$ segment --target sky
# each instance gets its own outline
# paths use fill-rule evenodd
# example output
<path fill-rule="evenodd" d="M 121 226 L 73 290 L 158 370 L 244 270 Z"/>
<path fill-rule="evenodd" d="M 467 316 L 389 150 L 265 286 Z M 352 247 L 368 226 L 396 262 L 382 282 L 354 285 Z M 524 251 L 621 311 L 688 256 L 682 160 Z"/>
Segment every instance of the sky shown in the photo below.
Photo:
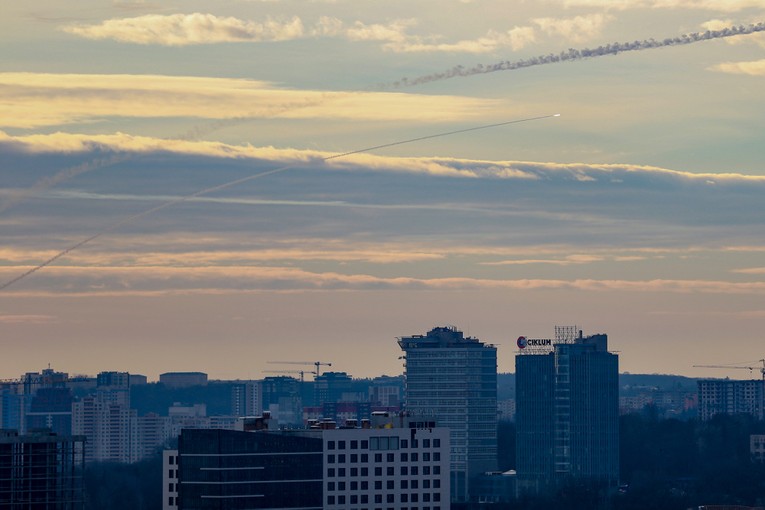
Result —
<path fill-rule="evenodd" d="M 555 327 L 576 325 L 584 334 L 608 333 L 609 347 L 620 355 L 620 370 L 634 373 L 673 373 L 697 377 L 760 377 L 746 368 L 712 369 L 693 365 L 760 366 L 765 357 L 765 0 L 398 0 L 4 1 L 0 18 L 0 378 L 14 378 L 49 366 L 68 373 L 92 375 L 103 370 L 138 372 L 153 380 L 166 371 L 205 371 L 211 378 L 250 379 L 305 368 L 318 360 L 358 378 L 404 372 L 396 338 L 450 325 L 498 348 L 498 371 L 513 372 L 517 337 L 552 338 Z M 275 361 L 309 362 L 305 367 Z"/>

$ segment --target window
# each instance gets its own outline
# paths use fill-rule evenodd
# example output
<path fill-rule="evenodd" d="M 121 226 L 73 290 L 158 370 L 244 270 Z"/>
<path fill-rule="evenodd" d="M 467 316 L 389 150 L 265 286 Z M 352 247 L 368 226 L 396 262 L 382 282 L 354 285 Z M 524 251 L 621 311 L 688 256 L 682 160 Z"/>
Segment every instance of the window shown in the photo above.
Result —
<path fill-rule="evenodd" d="M 345 495 L 339 495 L 337 499 L 339 505 L 345 504 Z"/>
<path fill-rule="evenodd" d="M 328 482 L 327 486 L 327 490 L 330 491 L 334 491 L 335 489 L 335 482 Z"/>
<path fill-rule="evenodd" d="M 424 439 L 423 442 L 423 448 L 430 448 L 430 443 L 431 443 L 430 439 Z"/>
<path fill-rule="evenodd" d="M 350 457 L 350 462 L 353 463 L 358 463 L 358 454 L 351 454 Z"/>
<path fill-rule="evenodd" d="M 430 453 L 428 452 L 424 452 L 423 455 L 423 461 L 430 461 Z"/>
<path fill-rule="evenodd" d="M 328 468 L 327 472 L 327 476 L 330 477 L 334 477 L 335 475 L 335 469 L 333 468 Z"/>
<path fill-rule="evenodd" d="M 394 480 L 388 480 L 386 483 L 386 488 L 387 490 L 391 490 L 395 489 Z"/>
<path fill-rule="evenodd" d="M 409 475 L 408 474 L 408 467 L 406 466 L 401 466 L 400 470 L 400 474 L 403 476 Z"/>
<path fill-rule="evenodd" d="M 434 448 L 438 448 L 441 446 L 439 437 L 435 439 L 433 439 L 433 446 Z"/>
<path fill-rule="evenodd" d="M 354 450 L 357 449 L 358 449 L 358 440 L 353 440 L 351 441 L 350 442 L 350 448 Z"/>
<path fill-rule="evenodd" d="M 330 505 L 334 505 L 335 503 L 335 497 L 334 495 L 331 495 L 327 496 L 327 504 Z"/>
<path fill-rule="evenodd" d="M 425 475 L 430 475 L 430 470 L 431 470 L 430 466 L 423 466 L 422 474 Z"/>
<path fill-rule="evenodd" d="M 440 488 L 440 479 L 434 479 L 433 482 L 433 488 Z"/>
<path fill-rule="evenodd" d="M 402 452 L 400 455 L 400 460 L 403 462 L 407 462 L 408 460 L 408 455 L 406 452 Z"/>
<path fill-rule="evenodd" d="M 382 490 L 382 481 L 378 480 L 376 481 L 375 482 L 375 490 Z"/>
<path fill-rule="evenodd" d="M 395 472 L 394 467 L 392 466 L 388 466 L 386 472 L 387 476 L 394 476 Z"/>
<path fill-rule="evenodd" d="M 346 461 L 346 456 L 345 454 L 341 454 L 339 455 L 338 456 L 338 463 L 345 463 Z"/>
<path fill-rule="evenodd" d="M 394 503 L 395 501 L 395 495 L 393 494 L 388 494 L 387 493 L 386 498 L 387 503 Z"/>
<path fill-rule="evenodd" d="M 334 450 L 335 448 L 335 441 L 328 441 L 327 445 L 327 449 L 330 450 Z"/>
<path fill-rule="evenodd" d="M 404 449 L 408 448 L 408 440 L 404 439 L 403 438 L 400 442 L 400 446 L 403 450 Z"/>
<path fill-rule="evenodd" d="M 414 479 L 412 479 L 410 484 L 412 489 L 418 489 L 418 480 Z"/>
<path fill-rule="evenodd" d="M 411 461 L 414 462 L 418 462 L 419 459 L 418 454 L 419 453 L 413 452 L 411 455 Z"/>
<path fill-rule="evenodd" d="M 344 468 L 339 468 L 338 471 L 338 476 L 341 477 L 345 477 L 346 475 L 346 469 Z"/>
<path fill-rule="evenodd" d="M 433 501 L 438 502 L 440 501 L 440 493 L 433 493 Z"/>
<path fill-rule="evenodd" d="M 358 475 L 358 468 L 354 467 L 353 466 L 350 470 L 350 476 L 353 477 L 357 477 Z"/>
<path fill-rule="evenodd" d="M 176 464 L 175 463 L 175 456 L 168 456 L 168 461 L 170 465 Z"/>
<path fill-rule="evenodd" d="M 412 466 L 410 470 L 411 475 L 418 475 L 418 466 Z"/>
<path fill-rule="evenodd" d="M 363 467 L 362 469 L 361 467 L 361 476 L 365 477 L 368 476 L 368 469 L 367 467 Z"/>
<path fill-rule="evenodd" d="M 353 504 L 357 504 L 358 502 L 358 496 L 354 494 L 350 496 L 350 503 Z"/>
<path fill-rule="evenodd" d="M 412 493 L 411 496 L 411 501 L 414 502 L 418 502 L 418 494 L 416 493 Z"/>
<path fill-rule="evenodd" d="M 368 454 L 361 454 L 361 462 L 363 463 L 367 463 L 369 458 Z"/>
<path fill-rule="evenodd" d="M 368 490 L 368 481 L 362 481 L 360 486 L 361 488 L 361 490 Z"/>
<path fill-rule="evenodd" d="M 173 483 L 169 483 L 168 486 L 168 490 L 169 492 L 173 492 Z"/>
<path fill-rule="evenodd" d="M 338 449 L 342 450 L 346 449 L 346 441 L 342 440 L 344 441 L 338 441 Z"/>
<path fill-rule="evenodd" d="M 428 493 L 424 493 L 423 496 L 423 501 L 425 502 L 429 502 L 430 500 L 430 494 Z"/>
<path fill-rule="evenodd" d="M 395 460 L 394 454 L 392 453 L 388 453 L 386 457 L 387 462 L 394 462 Z"/>
<path fill-rule="evenodd" d="M 341 481 L 337 483 L 338 491 L 344 491 L 346 488 L 346 483 L 343 481 Z"/>
<path fill-rule="evenodd" d="M 439 475 L 440 473 L 440 466 L 433 466 L 433 474 L 435 475 Z"/>
<path fill-rule="evenodd" d="M 412 443 L 411 447 L 414 448 L 418 448 L 418 440 L 416 439 L 412 439 Z"/>
<path fill-rule="evenodd" d="M 334 454 L 330 454 L 329 456 L 328 454 L 327 461 L 329 463 L 335 463 L 335 456 Z"/>
<path fill-rule="evenodd" d="M 408 494 L 401 494 L 401 502 L 408 502 Z"/>
<path fill-rule="evenodd" d="M 441 460 L 441 456 L 440 452 L 434 452 L 432 458 L 433 456 L 433 461 L 439 461 Z"/>
<path fill-rule="evenodd" d="M 375 467 L 375 470 L 374 475 L 377 476 L 382 476 L 382 467 Z"/>
<path fill-rule="evenodd" d="M 366 494 L 362 494 L 361 497 L 361 503 L 364 504 L 368 503 L 368 495 Z"/>
<path fill-rule="evenodd" d="M 375 453 L 374 460 L 376 462 L 382 462 L 382 454 L 378 453 L 376 455 Z"/>
<path fill-rule="evenodd" d="M 350 490 L 354 491 L 358 490 L 358 482 L 356 481 L 352 481 L 350 484 Z"/>
<path fill-rule="evenodd" d="M 403 489 L 408 489 L 408 480 L 401 480 L 400 483 L 400 488 Z"/>
<path fill-rule="evenodd" d="M 382 503 L 382 495 L 380 494 L 375 494 L 375 503 Z"/>
<path fill-rule="evenodd" d="M 369 441 L 367 440 L 362 440 L 361 443 L 361 449 L 369 449 Z"/>
<path fill-rule="evenodd" d="M 429 489 L 430 487 L 430 480 L 426 480 L 428 479 L 424 480 L 423 481 L 422 487 L 425 489 Z"/>

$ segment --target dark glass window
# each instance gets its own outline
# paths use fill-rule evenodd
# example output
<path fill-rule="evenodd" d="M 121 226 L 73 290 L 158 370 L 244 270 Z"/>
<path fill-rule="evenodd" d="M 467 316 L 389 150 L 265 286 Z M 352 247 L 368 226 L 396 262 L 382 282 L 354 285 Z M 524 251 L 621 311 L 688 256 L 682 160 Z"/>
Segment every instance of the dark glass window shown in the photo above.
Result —
<path fill-rule="evenodd" d="M 367 440 L 361 440 L 361 449 L 369 449 L 369 441 Z"/>
<path fill-rule="evenodd" d="M 394 467 L 392 466 L 388 466 L 386 472 L 387 472 L 387 476 L 394 476 L 395 472 L 394 471 Z"/>
<path fill-rule="evenodd" d="M 430 448 L 430 443 L 431 443 L 430 439 L 424 439 L 423 442 L 423 448 Z"/>
<path fill-rule="evenodd" d="M 403 489 L 408 489 L 408 480 L 401 480 L 400 483 L 400 488 Z"/>
<path fill-rule="evenodd" d="M 369 454 L 361 454 L 361 462 L 363 463 L 367 463 L 369 458 L 368 455 Z"/>
<path fill-rule="evenodd" d="M 401 466 L 400 471 L 401 475 L 405 476 L 408 475 L 408 467 L 406 466 Z"/>
<path fill-rule="evenodd" d="M 341 454 L 339 455 L 338 456 L 338 463 L 345 463 L 346 461 L 346 456 L 345 454 Z"/>
<path fill-rule="evenodd" d="M 395 457 L 393 453 L 388 453 L 386 457 L 387 462 L 393 462 L 395 461 Z"/>
<path fill-rule="evenodd" d="M 395 489 L 394 480 L 388 480 L 386 483 L 386 489 L 391 490 Z"/>
<path fill-rule="evenodd" d="M 376 481 L 375 482 L 375 490 L 382 490 L 382 481 L 378 480 Z"/>
<path fill-rule="evenodd" d="M 394 503 L 395 501 L 395 495 L 393 494 L 388 494 L 387 493 L 386 498 L 387 503 Z"/>
<path fill-rule="evenodd" d="M 338 471 L 338 477 L 345 477 L 346 475 L 346 469 L 344 468 L 339 468 Z"/>
<path fill-rule="evenodd" d="M 418 489 L 418 480 L 414 479 L 412 481 L 411 479 L 411 484 L 410 484 L 412 489 Z"/>
<path fill-rule="evenodd" d="M 430 453 L 428 452 L 424 452 L 423 455 L 423 461 L 430 461 Z"/>
<path fill-rule="evenodd" d="M 344 491 L 346 488 L 346 484 L 344 481 L 340 481 L 337 485 L 338 487 L 338 491 Z"/>
<path fill-rule="evenodd" d="M 418 466 L 412 466 L 410 470 L 411 475 L 418 475 Z"/>
<path fill-rule="evenodd" d="M 328 441 L 327 445 L 327 449 L 330 450 L 334 450 L 335 448 L 335 441 Z"/>
<path fill-rule="evenodd" d="M 327 461 L 329 463 L 335 463 L 335 456 L 334 454 L 330 454 L 329 456 L 328 454 Z"/>
<path fill-rule="evenodd" d="M 368 476 L 368 469 L 367 467 L 363 467 L 362 469 L 361 467 L 361 476 L 365 477 Z"/>
<path fill-rule="evenodd" d="M 375 494 L 375 503 L 382 503 L 382 495 L 380 494 Z"/>
<path fill-rule="evenodd" d="M 382 467 L 375 467 L 375 473 L 374 471 L 375 476 L 382 476 Z"/>
<path fill-rule="evenodd" d="M 433 461 L 439 461 L 441 460 L 441 456 L 440 452 L 434 452 L 433 455 Z"/>
<path fill-rule="evenodd" d="M 361 484 L 361 490 L 368 490 L 368 481 L 362 481 Z"/>
<path fill-rule="evenodd" d="M 350 462 L 353 463 L 358 463 L 358 454 L 351 454 L 350 457 Z"/>
<path fill-rule="evenodd" d="M 334 491 L 335 489 L 335 482 L 328 482 L 327 487 L 328 491 Z"/>
<path fill-rule="evenodd" d="M 351 441 L 350 442 L 350 448 L 353 449 L 358 449 L 358 442 L 357 440 L 353 440 Z"/>
<path fill-rule="evenodd" d="M 351 482 L 350 483 L 350 490 L 354 491 L 358 490 L 358 483 L 357 481 L 353 481 Z"/>
<path fill-rule="evenodd" d="M 413 452 L 411 455 L 411 461 L 414 462 L 418 462 L 419 459 L 418 454 L 419 453 Z"/>
<path fill-rule="evenodd" d="M 353 466 L 350 470 L 350 476 L 353 477 L 357 477 L 358 475 L 358 468 L 354 467 Z"/>
<path fill-rule="evenodd" d="M 334 495 L 331 495 L 327 496 L 327 504 L 332 505 L 336 504 L 335 503 L 335 497 Z"/>
<path fill-rule="evenodd" d="M 346 441 L 342 440 L 343 441 L 338 441 L 338 449 L 344 450 L 345 448 L 346 450 Z"/>
<path fill-rule="evenodd" d="M 400 447 L 403 449 L 408 448 L 408 440 L 404 439 L 403 438 L 400 442 Z"/>
<path fill-rule="evenodd" d="M 328 468 L 327 472 L 327 476 L 330 477 L 334 477 L 335 475 L 335 469 L 333 468 Z"/>
<path fill-rule="evenodd" d="M 433 482 L 433 488 L 440 488 L 440 479 L 434 479 Z"/>
<path fill-rule="evenodd" d="M 406 452 L 402 452 L 400 455 L 400 460 L 403 462 L 407 462 L 408 460 L 408 455 Z"/>
<path fill-rule="evenodd" d="M 434 448 L 438 448 L 441 446 L 439 437 L 435 439 L 433 439 L 433 446 Z"/>

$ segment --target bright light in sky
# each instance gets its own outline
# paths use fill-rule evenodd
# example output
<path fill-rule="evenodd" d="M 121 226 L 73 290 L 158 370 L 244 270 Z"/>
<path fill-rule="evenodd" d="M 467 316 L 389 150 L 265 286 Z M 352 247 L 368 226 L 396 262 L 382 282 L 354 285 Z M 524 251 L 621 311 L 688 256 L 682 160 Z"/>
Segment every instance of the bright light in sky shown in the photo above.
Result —
<path fill-rule="evenodd" d="M 269 359 L 325 359 L 356 377 L 402 373 L 395 339 L 450 323 L 499 348 L 499 370 L 512 371 L 517 336 L 550 336 L 554 325 L 578 325 L 587 333 L 606 332 L 626 371 L 741 377 L 691 366 L 761 359 L 765 293 L 765 127 L 763 94 L 765 33 L 756 28 L 765 18 L 765 2 L 594 1 L 410 3 L 255 1 L 160 3 L 84 1 L 75 6 L 46 1 L 6 5 L 0 25 L 0 280 L 7 282 L 95 234 L 105 233 L 0 292 L 1 377 L 13 377 L 48 366 L 71 373 L 121 369 L 151 376 L 170 370 L 199 370 L 221 378 L 261 377 Z M 561 120 L 523 123 L 470 132 L 472 127 L 547 115 Z M 241 179 L 240 184 L 195 197 L 194 192 Z M 371 146 L 389 147 L 336 159 L 330 156 Z M 122 220 L 169 202 L 178 202 L 127 223 Z M 418 143 L 389 146 L 407 138 Z"/>

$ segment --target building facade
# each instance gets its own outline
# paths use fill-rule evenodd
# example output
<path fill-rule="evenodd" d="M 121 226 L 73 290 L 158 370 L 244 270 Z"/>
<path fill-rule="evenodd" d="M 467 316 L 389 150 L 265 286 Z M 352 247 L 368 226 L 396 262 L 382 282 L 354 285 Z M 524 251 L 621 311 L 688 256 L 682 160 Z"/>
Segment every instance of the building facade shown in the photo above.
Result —
<path fill-rule="evenodd" d="M 428 418 L 450 429 L 450 448 L 451 496 L 452 501 L 467 501 L 469 497 L 469 486 L 472 479 L 486 472 L 495 471 L 497 466 L 497 351 L 493 345 L 485 344 L 474 338 L 468 337 L 454 327 L 436 327 L 426 334 L 398 338 L 398 344 L 405 354 L 405 411 L 415 416 Z"/>
<path fill-rule="evenodd" d="M 80 436 L 59 436 L 49 431 L 38 431 L 31 434 L 20 435 L 14 430 L 0 430 L 0 508 L 8 510 L 78 510 L 84 507 L 82 472 L 84 445 L 85 438 Z"/>
<path fill-rule="evenodd" d="M 585 481 L 607 487 L 614 487 L 618 484 L 619 468 L 619 443 L 618 356 L 607 351 L 607 336 L 602 334 L 583 337 L 580 331 L 578 335 L 556 335 L 556 339 L 532 340 L 520 337 L 518 343 L 521 353 L 516 356 L 516 423 L 517 483 L 519 493 L 539 493 L 571 481 Z"/>
<path fill-rule="evenodd" d="M 449 443 L 449 429 L 437 427 L 433 421 L 421 421 L 414 417 L 390 420 L 383 425 L 370 428 L 343 428 L 323 431 L 324 479 L 324 510 L 376 509 L 399 510 L 414 508 L 433 510 L 442 510 L 450 508 Z"/>
<path fill-rule="evenodd" d="M 711 419 L 716 414 L 749 414 L 763 420 L 763 380 L 744 380 L 714 379 L 712 380 L 698 380 L 699 417 L 704 421 Z"/>
<path fill-rule="evenodd" d="M 165 494 L 165 506 L 172 502 L 180 510 L 227 510 L 269 508 L 290 508 L 306 510 L 320 510 L 322 506 L 322 441 L 320 436 L 306 437 L 297 433 L 259 431 L 253 432 L 222 430 L 184 429 L 180 435 L 177 456 L 168 453 L 164 484 L 168 490 Z M 175 480 L 168 478 L 169 474 L 175 475 Z M 175 468 L 170 465 L 171 457 L 174 462 Z"/>

